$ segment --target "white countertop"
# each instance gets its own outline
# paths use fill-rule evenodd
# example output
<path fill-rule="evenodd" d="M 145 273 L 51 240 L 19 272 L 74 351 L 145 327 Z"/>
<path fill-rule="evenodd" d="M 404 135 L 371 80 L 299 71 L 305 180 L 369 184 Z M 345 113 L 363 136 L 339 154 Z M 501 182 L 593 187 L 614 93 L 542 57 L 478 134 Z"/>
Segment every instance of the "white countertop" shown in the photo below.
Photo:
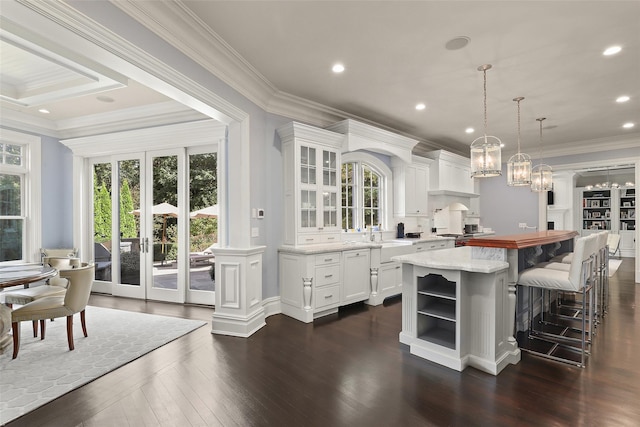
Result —
<path fill-rule="evenodd" d="M 412 238 L 392 239 L 372 242 L 368 241 L 347 241 L 336 243 L 323 244 L 299 246 L 281 246 L 279 249 L 280 252 L 303 254 L 311 254 L 332 252 L 354 250 L 368 248 L 381 248 L 386 245 L 404 244 L 411 245 L 427 242 L 449 240 L 456 240 L 452 237 L 445 237 L 433 235 L 429 235 L 421 238 Z"/>
<path fill-rule="evenodd" d="M 506 261 L 472 259 L 472 247 L 456 247 L 458 248 L 444 249 L 433 251 L 418 252 L 414 254 L 403 255 L 392 257 L 391 260 L 410 264 L 417 266 L 449 270 L 457 270 L 482 273 L 492 273 L 506 269 L 510 266 Z"/>

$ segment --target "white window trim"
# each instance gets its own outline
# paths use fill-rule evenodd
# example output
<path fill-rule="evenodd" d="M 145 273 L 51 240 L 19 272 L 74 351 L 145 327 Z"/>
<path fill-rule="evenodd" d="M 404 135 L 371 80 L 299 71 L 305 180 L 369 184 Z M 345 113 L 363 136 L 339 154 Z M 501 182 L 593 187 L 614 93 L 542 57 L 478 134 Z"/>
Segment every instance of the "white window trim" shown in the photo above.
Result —
<path fill-rule="evenodd" d="M 390 230 L 391 224 L 393 217 L 393 201 L 390 189 L 393 188 L 393 179 L 392 170 L 381 160 L 377 157 L 369 153 L 362 151 L 342 153 L 342 163 L 365 163 L 370 166 L 373 171 L 377 172 L 381 176 L 380 191 L 381 191 L 380 200 L 382 207 L 381 211 L 382 217 L 382 226 L 383 230 Z M 362 209 L 362 205 L 357 208 Z"/>
<path fill-rule="evenodd" d="M 0 127 L 0 140 L 7 143 L 24 145 L 28 146 L 24 159 L 25 167 L 20 169 L 19 171 L 14 168 L 0 165 L 0 171 L 5 171 L 9 173 L 17 173 L 24 174 L 24 196 L 23 205 L 25 221 L 24 225 L 26 230 L 25 248 L 23 260 L 6 262 L 1 264 L 7 264 L 25 262 L 40 262 L 40 249 L 42 245 L 42 213 L 41 206 L 42 202 L 41 181 L 41 138 L 36 136 L 6 129 Z"/>

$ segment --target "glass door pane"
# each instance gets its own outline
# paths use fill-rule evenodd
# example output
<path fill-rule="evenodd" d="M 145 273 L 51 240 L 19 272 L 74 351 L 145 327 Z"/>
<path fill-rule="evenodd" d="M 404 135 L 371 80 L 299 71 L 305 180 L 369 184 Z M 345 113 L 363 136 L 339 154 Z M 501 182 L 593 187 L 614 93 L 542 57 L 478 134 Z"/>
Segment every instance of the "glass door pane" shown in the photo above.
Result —
<path fill-rule="evenodd" d="M 217 244 L 218 238 L 217 172 L 217 153 L 203 153 L 189 155 L 189 245 L 189 282 L 187 298 L 188 302 L 214 305 L 215 277 L 215 259 L 212 248 Z"/>
<path fill-rule="evenodd" d="M 97 281 L 112 282 L 112 257 L 111 253 L 112 239 L 112 187 L 111 183 L 112 179 L 112 165 L 110 161 L 109 162 L 97 163 L 93 164 L 93 215 L 94 245 L 95 279 Z"/>
<path fill-rule="evenodd" d="M 142 260 L 140 246 L 140 195 L 140 159 L 122 160 L 118 162 L 119 207 L 118 212 L 119 233 L 116 237 L 118 244 L 118 251 L 111 251 L 119 256 L 119 265 L 120 279 L 119 283 L 129 285 L 140 286 L 141 280 L 141 264 Z"/>
<path fill-rule="evenodd" d="M 153 229 L 150 238 L 152 242 L 153 267 L 151 284 L 152 288 L 176 290 L 178 286 L 178 198 L 178 155 L 169 155 L 167 156 L 155 156 L 151 158 L 152 176 L 150 184 L 151 188 L 152 204 L 150 213 Z"/>

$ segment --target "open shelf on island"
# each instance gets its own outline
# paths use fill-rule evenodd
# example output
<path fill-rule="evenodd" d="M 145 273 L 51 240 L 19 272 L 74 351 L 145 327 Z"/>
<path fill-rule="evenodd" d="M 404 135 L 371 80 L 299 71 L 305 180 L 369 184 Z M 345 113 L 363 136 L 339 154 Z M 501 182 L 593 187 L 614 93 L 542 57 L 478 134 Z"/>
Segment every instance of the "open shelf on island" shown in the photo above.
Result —
<path fill-rule="evenodd" d="M 448 280 L 441 275 L 435 274 L 430 274 L 417 278 L 417 336 L 425 341 L 452 349 L 456 349 L 457 294 L 457 283 Z"/>

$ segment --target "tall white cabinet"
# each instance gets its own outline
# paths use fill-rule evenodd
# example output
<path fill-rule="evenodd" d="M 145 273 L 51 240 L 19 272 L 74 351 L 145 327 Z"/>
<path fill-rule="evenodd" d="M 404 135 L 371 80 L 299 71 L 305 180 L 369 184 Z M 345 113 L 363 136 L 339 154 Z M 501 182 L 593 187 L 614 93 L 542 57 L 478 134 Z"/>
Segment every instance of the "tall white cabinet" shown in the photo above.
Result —
<path fill-rule="evenodd" d="M 340 198 L 341 191 L 340 170 L 340 149 L 344 139 L 344 135 L 295 122 L 292 122 L 278 129 L 282 144 L 284 176 L 284 245 L 302 245 L 339 242 L 341 221 Z"/>
<path fill-rule="evenodd" d="M 429 212 L 428 207 L 429 173 L 429 168 L 432 160 L 416 156 L 412 156 L 412 164 L 408 164 L 398 158 L 393 158 L 392 163 L 394 183 L 394 215 L 399 217 L 412 216 L 428 216 Z"/>

